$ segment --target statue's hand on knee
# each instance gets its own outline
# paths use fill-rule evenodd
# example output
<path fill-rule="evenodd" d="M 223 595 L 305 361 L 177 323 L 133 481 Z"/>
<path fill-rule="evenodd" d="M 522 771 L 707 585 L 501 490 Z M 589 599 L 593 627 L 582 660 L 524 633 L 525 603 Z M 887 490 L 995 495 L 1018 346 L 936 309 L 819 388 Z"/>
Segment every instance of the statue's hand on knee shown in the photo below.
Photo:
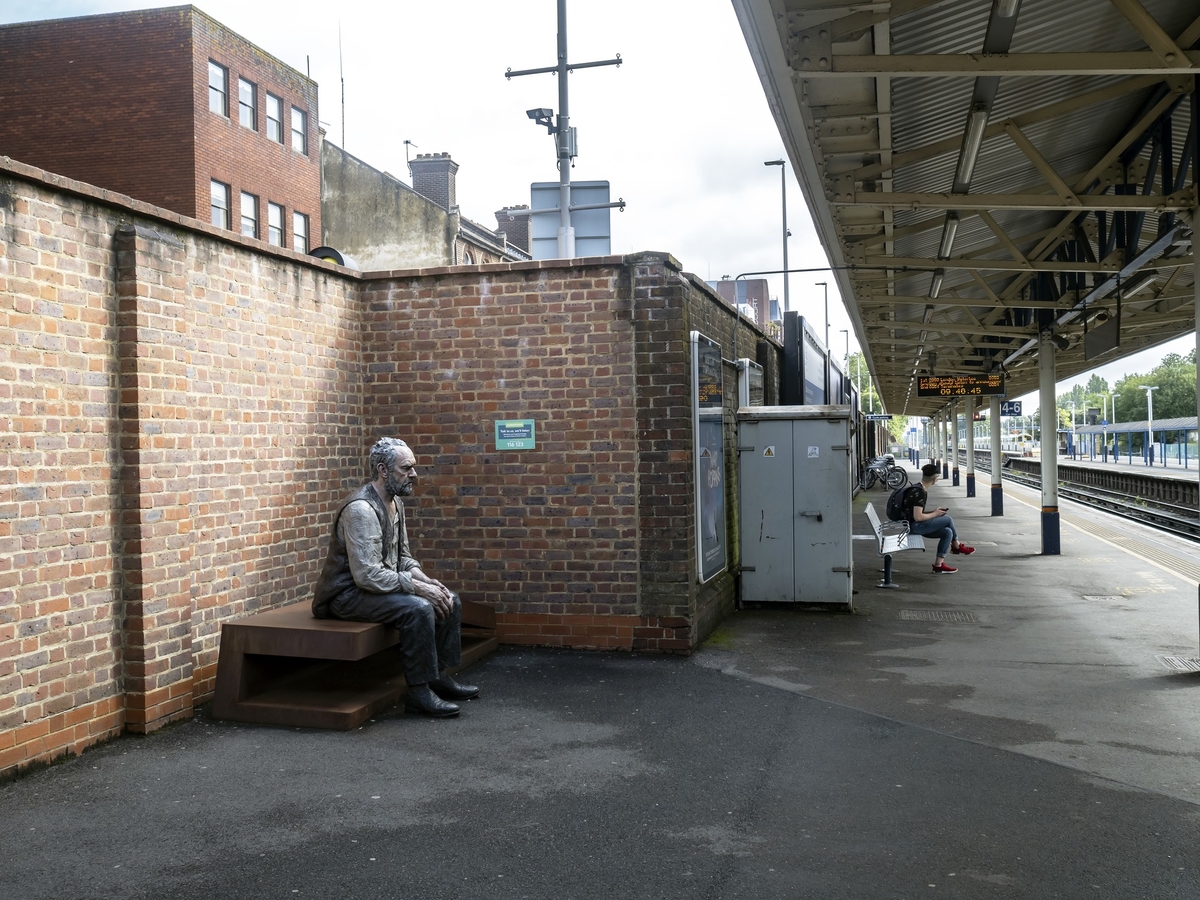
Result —
<path fill-rule="evenodd" d="M 436 618 L 440 620 L 450 615 L 453 610 L 453 598 L 451 592 L 443 585 L 431 579 L 421 579 L 413 577 L 413 593 L 429 601 L 434 609 Z"/>

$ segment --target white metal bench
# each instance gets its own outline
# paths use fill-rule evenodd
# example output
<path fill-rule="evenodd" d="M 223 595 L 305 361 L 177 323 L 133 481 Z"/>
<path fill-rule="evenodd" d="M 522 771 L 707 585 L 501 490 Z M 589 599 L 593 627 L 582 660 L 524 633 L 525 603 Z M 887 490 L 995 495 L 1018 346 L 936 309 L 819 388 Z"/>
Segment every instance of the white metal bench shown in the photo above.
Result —
<path fill-rule="evenodd" d="M 925 543 L 921 536 L 910 533 L 908 521 L 882 523 L 871 503 L 867 503 L 865 512 L 871 524 L 877 544 L 878 551 L 884 560 L 884 579 L 876 586 L 884 588 L 894 588 L 899 586 L 892 580 L 892 554 L 903 550 L 925 550 Z"/>

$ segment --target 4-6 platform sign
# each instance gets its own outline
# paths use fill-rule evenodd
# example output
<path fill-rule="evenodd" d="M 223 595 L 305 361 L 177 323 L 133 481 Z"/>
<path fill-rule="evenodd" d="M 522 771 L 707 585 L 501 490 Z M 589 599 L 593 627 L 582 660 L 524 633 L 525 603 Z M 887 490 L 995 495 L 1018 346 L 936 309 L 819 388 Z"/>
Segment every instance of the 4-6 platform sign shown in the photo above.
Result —
<path fill-rule="evenodd" d="M 1003 375 L 999 374 L 979 375 L 925 376 L 918 378 L 918 397 L 994 396 L 1004 396 L 1006 392 Z"/>

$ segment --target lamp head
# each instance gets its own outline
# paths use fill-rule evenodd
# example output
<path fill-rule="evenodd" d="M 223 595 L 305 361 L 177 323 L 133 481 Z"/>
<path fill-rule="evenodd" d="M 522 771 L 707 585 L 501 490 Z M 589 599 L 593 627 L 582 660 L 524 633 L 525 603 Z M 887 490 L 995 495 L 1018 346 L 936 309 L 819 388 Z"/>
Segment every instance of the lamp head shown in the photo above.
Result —
<path fill-rule="evenodd" d="M 781 158 L 776 160 L 769 161 L 765 161 L 764 164 L 766 166 L 785 166 L 785 160 Z"/>

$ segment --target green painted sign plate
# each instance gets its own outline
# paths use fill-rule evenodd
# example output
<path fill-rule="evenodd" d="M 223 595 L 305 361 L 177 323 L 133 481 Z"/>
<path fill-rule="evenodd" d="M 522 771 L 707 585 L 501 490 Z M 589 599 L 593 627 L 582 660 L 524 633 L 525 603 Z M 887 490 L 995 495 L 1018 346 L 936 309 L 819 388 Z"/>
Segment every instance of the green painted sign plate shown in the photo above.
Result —
<path fill-rule="evenodd" d="M 536 449 L 535 420 L 495 420 L 494 424 L 495 430 L 495 446 L 497 450 L 521 450 Z"/>

